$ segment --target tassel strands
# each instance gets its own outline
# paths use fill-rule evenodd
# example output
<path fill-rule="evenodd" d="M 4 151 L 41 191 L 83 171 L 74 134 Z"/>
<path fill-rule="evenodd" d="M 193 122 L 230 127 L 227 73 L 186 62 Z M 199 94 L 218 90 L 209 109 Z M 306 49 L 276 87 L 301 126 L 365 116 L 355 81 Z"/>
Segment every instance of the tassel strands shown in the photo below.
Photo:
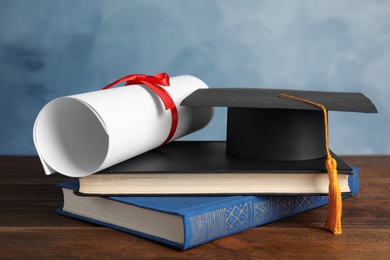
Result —
<path fill-rule="evenodd" d="M 338 183 L 337 174 L 337 164 L 334 158 L 333 158 L 328 155 L 326 162 L 326 165 L 329 177 L 329 191 L 328 214 L 326 222 L 325 227 L 335 234 L 342 234 L 341 222 L 342 210 L 342 200 L 340 187 Z"/>

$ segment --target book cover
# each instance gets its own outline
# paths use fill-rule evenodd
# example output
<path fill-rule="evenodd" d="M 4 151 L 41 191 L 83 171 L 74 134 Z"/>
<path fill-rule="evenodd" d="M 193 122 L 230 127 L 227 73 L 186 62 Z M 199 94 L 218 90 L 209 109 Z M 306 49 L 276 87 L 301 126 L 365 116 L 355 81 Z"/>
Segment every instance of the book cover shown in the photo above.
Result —
<path fill-rule="evenodd" d="M 327 196 L 303 195 L 275 195 L 253 196 L 124 196 L 110 197 L 78 196 L 73 192 L 78 190 L 78 180 L 57 184 L 64 190 L 64 207 L 56 211 L 63 215 L 119 230 L 183 250 L 191 248 L 219 238 L 234 234 L 250 228 L 262 225 L 296 214 L 327 204 Z M 344 198 L 357 194 L 359 187 L 359 178 L 357 168 L 354 167 L 355 173 L 350 181 L 352 191 L 349 196 L 344 196 Z"/>
<path fill-rule="evenodd" d="M 175 141 L 92 175 L 80 179 L 80 192 L 86 194 L 116 195 L 121 194 L 150 194 L 154 195 L 163 194 L 245 194 L 249 195 L 268 194 L 295 194 L 300 193 L 322 195 L 328 193 L 328 176 L 325 164 L 325 157 L 311 160 L 295 161 L 275 161 L 250 159 L 231 155 L 226 152 L 226 141 Z M 348 179 L 353 177 L 353 170 L 345 161 L 333 154 L 333 156 L 337 161 L 340 185 L 344 194 L 351 192 L 348 183 Z"/>

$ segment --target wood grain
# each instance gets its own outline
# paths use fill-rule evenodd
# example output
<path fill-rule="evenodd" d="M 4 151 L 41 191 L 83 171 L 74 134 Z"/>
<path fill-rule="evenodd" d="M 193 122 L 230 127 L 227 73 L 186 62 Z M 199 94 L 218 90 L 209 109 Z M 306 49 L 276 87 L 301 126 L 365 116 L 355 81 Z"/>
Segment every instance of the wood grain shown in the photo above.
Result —
<path fill-rule="evenodd" d="M 58 215 L 53 211 L 62 206 L 62 192 L 54 185 L 60 181 L 69 180 L 69 178 L 57 174 L 45 176 L 38 158 L 25 156 L 1 156 L 0 161 L 0 259 L 40 259 L 44 258 L 59 259 L 67 258 L 88 259 L 151 259 L 155 258 L 178 259 L 257 259 L 264 258 L 287 259 L 327 259 L 331 257 L 338 259 L 390 259 L 390 156 L 343 156 L 350 164 L 358 166 L 360 171 L 360 193 L 355 197 L 344 200 L 343 209 L 343 234 L 339 236 L 333 235 L 322 229 L 326 216 L 327 208 L 326 206 L 255 228 L 199 246 L 183 252 L 131 235 Z"/>

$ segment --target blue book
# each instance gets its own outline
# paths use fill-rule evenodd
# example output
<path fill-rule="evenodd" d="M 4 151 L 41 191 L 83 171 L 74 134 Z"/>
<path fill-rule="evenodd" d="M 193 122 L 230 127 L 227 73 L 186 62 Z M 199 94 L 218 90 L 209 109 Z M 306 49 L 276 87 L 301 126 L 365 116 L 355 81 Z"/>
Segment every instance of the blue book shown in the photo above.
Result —
<path fill-rule="evenodd" d="M 108 197 L 92 196 L 80 196 L 75 193 L 79 188 L 79 182 L 77 179 L 57 185 L 62 188 L 64 195 L 64 205 L 62 209 L 57 209 L 58 213 L 63 215 L 126 232 L 176 248 L 184 250 L 223 237 L 309 210 L 327 204 L 327 196 L 311 195 L 273 195 L 251 196 L 112 196 Z M 347 197 L 353 196 L 358 193 L 359 185 L 358 168 L 354 167 L 355 173 L 349 181 L 353 191 Z"/>

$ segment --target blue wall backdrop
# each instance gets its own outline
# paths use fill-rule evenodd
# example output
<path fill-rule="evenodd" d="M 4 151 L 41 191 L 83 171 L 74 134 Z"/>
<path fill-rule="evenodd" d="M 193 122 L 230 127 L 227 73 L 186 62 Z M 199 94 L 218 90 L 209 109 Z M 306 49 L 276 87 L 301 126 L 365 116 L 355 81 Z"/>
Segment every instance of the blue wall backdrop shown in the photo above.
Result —
<path fill-rule="evenodd" d="M 258 1 L 200 0 L 194 1 L 172 0 L 158 1 L 132 0 L 85 0 L 81 1 L 25 0 L 0 0 L 0 154 L 36 154 L 32 139 L 32 127 L 37 114 L 46 103 L 57 97 L 96 90 L 124 75 L 135 73 L 153 74 L 164 71 L 172 76 L 184 74 L 194 75 L 202 79 L 211 87 L 249 87 L 364 92 L 377 106 L 379 114 L 330 113 L 330 146 L 338 154 L 390 154 L 390 126 L 390 1 L 346 1 L 342 0 L 314 1 Z M 217 109 L 215 117 L 208 127 L 185 138 L 200 140 L 225 140 L 226 109 Z"/>

